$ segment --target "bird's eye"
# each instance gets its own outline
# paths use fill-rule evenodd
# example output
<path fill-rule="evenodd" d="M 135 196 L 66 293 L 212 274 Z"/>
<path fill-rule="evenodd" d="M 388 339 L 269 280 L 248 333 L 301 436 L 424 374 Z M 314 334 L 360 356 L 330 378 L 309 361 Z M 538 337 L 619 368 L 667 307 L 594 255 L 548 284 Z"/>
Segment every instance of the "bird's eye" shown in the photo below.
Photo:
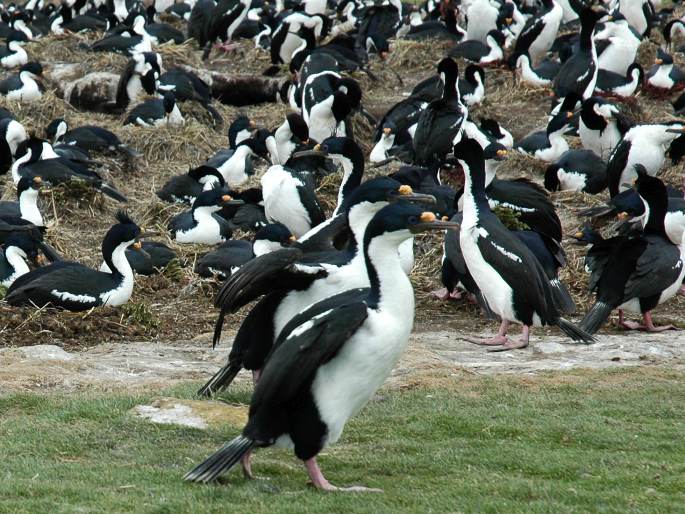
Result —
<path fill-rule="evenodd" d="M 414 224 L 418 223 L 418 218 L 415 216 L 410 216 L 408 220 L 410 224 Z"/>

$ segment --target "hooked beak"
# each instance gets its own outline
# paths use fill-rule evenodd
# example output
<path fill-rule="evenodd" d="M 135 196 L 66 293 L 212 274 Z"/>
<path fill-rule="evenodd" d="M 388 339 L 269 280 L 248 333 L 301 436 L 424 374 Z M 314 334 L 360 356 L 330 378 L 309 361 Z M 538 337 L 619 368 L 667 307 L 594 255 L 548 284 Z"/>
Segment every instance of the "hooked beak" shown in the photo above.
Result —
<path fill-rule="evenodd" d="M 675 133 L 680 134 L 685 133 L 685 125 L 684 127 L 671 129 L 666 129 L 666 132 L 669 133 Z"/>
<path fill-rule="evenodd" d="M 501 161 L 505 160 L 508 156 L 508 151 L 506 150 L 501 149 L 496 152 L 496 156 L 493 158 L 497 161 Z"/>
<path fill-rule="evenodd" d="M 313 149 L 309 150 L 305 150 L 293 153 L 292 157 L 296 158 L 300 157 L 313 156 L 327 157 L 325 156 L 329 155 L 321 150 L 321 145 L 317 144 Z"/>
<path fill-rule="evenodd" d="M 460 224 L 455 222 L 439 220 L 433 212 L 423 212 L 420 218 L 420 222 L 409 227 L 409 230 L 413 233 L 419 233 L 427 231 L 440 230 L 452 229 L 456 230 L 460 228 Z"/>
<path fill-rule="evenodd" d="M 625 212 L 621 212 L 616 215 L 616 218 L 621 221 L 625 221 L 629 219 L 630 217 L 630 216 L 627 212 L 623 211 Z"/>
<path fill-rule="evenodd" d="M 243 205 L 245 202 L 242 200 L 234 199 L 229 195 L 223 195 L 220 200 L 219 205 L 222 206 L 228 206 Z"/>
<path fill-rule="evenodd" d="M 656 58 L 654 62 L 655 62 L 656 65 L 660 65 L 663 64 L 663 60 L 659 58 Z"/>
<path fill-rule="evenodd" d="M 47 261 L 44 255 L 39 253 L 35 258 L 35 262 L 38 266 L 42 266 L 46 265 Z"/>

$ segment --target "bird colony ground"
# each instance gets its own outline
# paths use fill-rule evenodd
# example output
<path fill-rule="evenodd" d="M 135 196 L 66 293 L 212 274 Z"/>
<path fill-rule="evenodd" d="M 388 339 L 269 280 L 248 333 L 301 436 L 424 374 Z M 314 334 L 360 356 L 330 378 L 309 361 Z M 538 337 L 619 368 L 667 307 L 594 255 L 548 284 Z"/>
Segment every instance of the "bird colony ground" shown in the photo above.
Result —
<path fill-rule="evenodd" d="M 130 170 L 105 159 L 106 176 L 129 198 L 128 210 L 144 229 L 158 231 L 181 259 L 159 276 L 138 277 L 131 301 L 122 308 L 79 313 L 11 308 L 0 300 L 0 433 L 3 449 L 0 512 L 208 512 L 213 511 L 288 512 L 319 511 L 396 512 L 403 511 L 676 512 L 685 506 L 684 334 L 629 335 L 607 325 L 595 346 L 572 345 L 553 332 L 535 331 L 531 348 L 496 355 L 462 341 L 463 335 L 496 330 L 469 302 L 439 302 L 430 292 L 439 287 L 440 237 L 422 236 L 416 240 L 417 264 L 412 276 L 417 302 L 417 322 L 408 350 L 388 384 L 346 432 L 341 445 L 324 456 L 323 465 L 343 483 L 363 476 L 370 486 L 385 488 L 385 495 L 332 497 L 307 491 L 297 461 L 266 451 L 255 460 L 256 471 L 273 479 L 248 484 L 235 472 L 228 477 L 229 486 L 201 487 L 181 483 L 180 477 L 191 465 L 239 429 L 227 422 L 203 429 L 174 425 L 151 425 L 135 417 L 132 408 L 162 395 L 191 400 L 195 387 L 219 367 L 244 312 L 228 317 L 224 342 L 213 352 L 210 333 L 217 314 L 211 303 L 220 284 L 199 279 L 192 271 L 195 260 L 208 248 L 176 245 L 166 237 L 166 222 L 181 209 L 158 201 L 155 191 L 171 176 L 185 171 L 227 143 L 225 127 L 215 131 L 200 105 L 180 105 L 188 123 L 181 129 L 122 127 L 120 119 L 77 112 L 51 92 L 35 105 L 6 104 L 29 130 L 39 133 L 54 117 L 63 116 L 74 126 L 88 122 L 111 129 L 145 155 Z M 49 228 L 49 242 L 70 259 L 99 267 L 100 242 L 118 206 L 102 197 L 53 189 L 41 200 Z M 359 74 L 365 108 L 378 117 L 431 73 L 445 50 L 438 44 L 398 42 L 386 63 L 372 63 L 377 82 Z M 517 138 L 543 125 L 550 102 L 547 91 L 516 84 L 509 70 L 487 69 L 485 102 L 470 112 L 474 118 L 495 117 Z M 50 79 L 61 62 L 89 71 L 124 69 L 124 57 L 89 54 L 77 48 L 84 36 L 52 37 L 27 45 L 29 54 L 46 64 L 47 88 L 59 89 Z M 234 54 L 215 55 L 207 67 L 228 74 L 259 76 L 269 65 L 268 57 L 244 41 Z M 589 303 L 581 250 L 568 245 L 569 265 L 563 274 L 582 313 Z M 582 225 L 574 210 L 605 200 L 581 194 L 553 193 L 566 234 Z M 528 177 L 540 182 L 544 168 L 533 160 L 513 154 L 499 170 L 503 177 Z M 200 51 L 191 43 L 160 48 L 165 68 L 177 63 L 200 67 Z M 265 104 L 241 109 L 261 126 L 276 128 L 289 110 L 284 104 Z M 667 103 L 642 98 L 630 111 L 637 120 L 668 119 Z M 685 327 L 682 296 L 655 311 L 659 322 Z M 331 211 L 339 178 L 331 175 L 318 192 Z M 356 136 L 368 153 L 372 127 L 359 116 L 355 121 Z M 250 397 L 245 378 L 224 400 L 245 403 Z M 643 66 L 653 60 L 655 44 L 644 43 L 639 56 Z M 681 169 L 672 168 L 662 176 L 679 186 Z M 240 110 L 216 105 L 228 123 Z M 366 171 L 368 176 L 390 173 L 396 165 Z M 266 168 L 258 166 L 255 183 Z M 4 198 L 13 196 L 8 185 Z"/>

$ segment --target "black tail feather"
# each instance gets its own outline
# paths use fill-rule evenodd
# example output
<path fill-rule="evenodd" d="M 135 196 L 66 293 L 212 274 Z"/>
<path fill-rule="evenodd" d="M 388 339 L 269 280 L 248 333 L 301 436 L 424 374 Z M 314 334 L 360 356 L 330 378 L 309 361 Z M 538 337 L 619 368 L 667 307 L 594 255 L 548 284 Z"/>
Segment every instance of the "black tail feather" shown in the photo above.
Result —
<path fill-rule="evenodd" d="M 227 471 L 237 464 L 244 455 L 253 448 L 255 442 L 243 436 L 238 436 L 224 446 L 184 476 L 184 480 L 194 482 L 207 483 L 213 481 L 226 471 Z"/>
<path fill-rule="evenodd" d="M 596 207 L 592 207 L 585 209 L 579 210 L 576 214 L 580 217 L 585 217 L 596 218 L 616 214 L 616 210 L 613 206 L 606 205 Z"/>
<path fill-rule="evenodd" d="M 106 195 L 120 202 L 128 202 L 127 198 L 120 192 L 115 188 L 106 183 L 102 183 L 100 187 L 101 192 Z"/>
<path fill-rule="evenodd" d="M 596 333 L 599 329 L 609 317 L 613 308 L 612 306 L 602 301 L 597 301 L 592 307 L 585 316 L 579 325 L 586 331 L 592 334 Z"/>
<path fill-rule="evenodd" d="M 228 387 L 232 382 L 243 367 L 240 363 L 237 364 L 230 361 L 225 365 L 203 386 L 198 390 L 197 395 L 204 397 L 210 397 Z"/>
<path fill-rule="evenodd" d="M 561 317 L 555 322 L 562 332 L 575 341 L 581 341 L 588 344 L 596 342 L 596 339 L 589 333 L 582 328 L 567 320 Z"/>
<path fill-rule="evenodd" d="M 556 278 L 550 281 L 551 284 L 554 302 L 559 311 L 565 314 L 572 314 L 576 311 L 576 306 L 565 284 Z"/>
<path fill-rule="evenodd" d="M 226 312 L 222 308 L 215 324 L 212 346 L 213 350 L 219 342 L 221 335 Z"/>

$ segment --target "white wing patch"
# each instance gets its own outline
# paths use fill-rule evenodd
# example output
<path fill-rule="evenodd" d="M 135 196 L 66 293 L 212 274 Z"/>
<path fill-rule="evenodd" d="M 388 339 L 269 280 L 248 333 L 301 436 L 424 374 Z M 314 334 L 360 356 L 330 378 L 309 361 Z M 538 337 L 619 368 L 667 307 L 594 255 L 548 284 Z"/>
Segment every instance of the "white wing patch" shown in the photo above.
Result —
<path fill-rule="evenodd" d="M 77 295 L 67 292 L 61 292 L 57 290 L 52 290 L 50 294 L 62 300 L 67 301 L 74 301 L 84 303 L 88 303 L 95 302 L 96 298 L 92 296 L 88 295 Z"/>
<path fill-rule="evenodd" d="M 517 255 L 516 254 L 509 251 L 498 245 L 493 241 L 490 241 L 491 245 L 502 254 L 510 259 L 515 262 L 522 262 L 521 258 Z"/>

